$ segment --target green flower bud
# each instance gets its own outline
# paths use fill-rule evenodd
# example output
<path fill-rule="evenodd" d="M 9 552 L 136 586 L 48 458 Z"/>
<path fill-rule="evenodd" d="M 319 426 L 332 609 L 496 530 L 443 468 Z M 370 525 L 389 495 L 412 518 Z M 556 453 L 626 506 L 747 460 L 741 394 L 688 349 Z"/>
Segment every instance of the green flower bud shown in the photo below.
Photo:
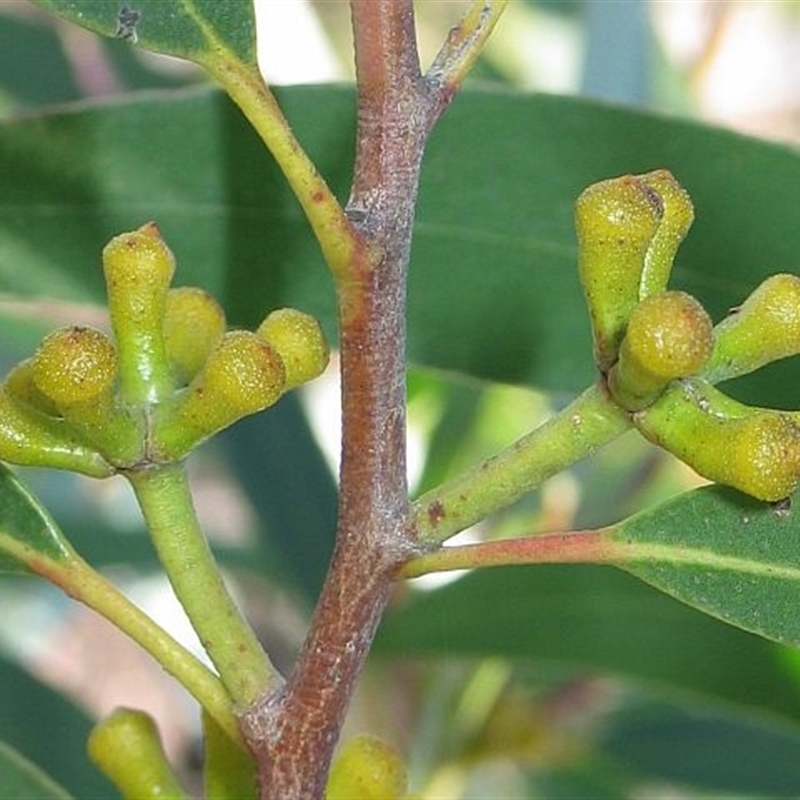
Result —
<path fill-rule="evenodd" d="M 362 800 L 400 800 L 406 796 L 407 788 L 407 778 L 405 766 L 400 755 L 393 747 L 375 737 L 363 736 L 352 737 L 340 749 L 331 767 L 326 794 L 327 800 L 351 800 L 355 798 Z"/>
<path fill-rule="evenodd" d="M 70 327 L 57 330 L 45 337 L 32 359 L 32 378 L 37 389 L 61 411 L 72 406 L 98 402 L 98 398 L 109 396 L 117 375 L 117 359 L 114 345 L 105 334 L 92 328 L 84 327 Z"/>
<path fill-rule="evenodd" d="M 760 500 L 775 501 L 788 497 L 795 489 L 800 478 L 800 428 L 789 414 L 766 409 L 751 408 L 731 399 L 703 381 L 685 381 L 666 392 L 649 408 L 634 415 L 634 423 L 646 438 L 677 456 L 705 478 L 735 488 Z"/>
<path fill-rule="evenodd" d="M 679 246 L 688 232 L 694 219 L 693 205 L 688 194 L 667 170 L 658 170 L 642 176 L 641 179 L 661 200 L 663 212 L 659 226 L 648 249 L 641 278 L 640 297 L 644 298 L 664 291 L 667 287 L 675 256 Z"/>
<path fill-rule="evenodd" d="M 202 289 L 194 287 L 178 287 L 167 292 L 163 329 L 167 356 L 174 373 L 181 384 L 188 384 L 200 371 L 213 348 L 225 332 L 226 324 L 224 312 L 212 295 Z"/>
<path fill-rule="evenodd" d="M 163 403 L 154 409 L 153 449 L 157 456 L 163 460 L 179 459 L 200 442 L 243 417 L 265 409 L 276 402 L 283 392 L 285 384 L 285 370 L 280 356 L 255 333 L 237 330 L 226 333 L 209 356 L 202 371 L 185 390 L 177 395 L 174 402 Z"/>
<path fill-rule="evenodd" d="M 103 267 L 107 286 L 110 315 L 119 353 L 120 391 L 124 400 L 133 405 L 140 405 L 159 401 L 172 390 L 172 380 L 165 352 L 163 330 L 166 296 L 175 268 L 173 255 L 163 241 L 155 223 L 148 223 L 135 231 L 117 236 L 108 243 L 103 252 Z"/>
<path fill-rule="evenodd" d="M 689 294 L 678 291 L 669 291 L 647 297 L 632 312 L 620 350 L 618 362 L 610 370 L 608 384 L 612 395 L 625 409 L 633 411 L 639 410 L 652 403 L 672 380 L 697 374 L 707 362 L 713 346 L 713 329 L 711 319 L 698 301 Z"/>
<path fill-rule="evenodd" d="M 96 725 L 89 737 L 87 745 L 90 758 L 120 791 L 125 800 L 182 800 L 187 797 L 165 756 L 157 728 L 151 717 L 142 711 L 120 708 Z"/>
<path fill-rule="evenodd" d="M 277 352 L 283 361 L 286 372 L 286 386 L 287 390 L 319 376 L 326 368 L 329 358 L 329 349 L 319 323 L 312 316 L 291 308 L 283 308 L 270 313 L 257 330 L 257 334 Z"/>
<path fill-rule="evenodd" d="M 17 465 L 46 467 L 68 470 L 99 478 L 110 476 L 115 471 L 105 459 L 72 430 L 63 419 L 56 419 L 41 412 L 32 406 L 17 400 L 3 386 L 0 390 L 0 460 Z"/>
<path fill-rule="evenodd" d="M 770 362 L 800 353 L 800 277 L 790 274 L 776 274 L 766 279 L 745 301 L 743 305 L 718 324 L 715 330 L 715 347 L 703 375 L 710 381 L 714 383 L 751 372 Z"/>
<path fill-rule="evenodd" d="M 603 373 L 614 363 L 629 315 L 641 299 L 640 288 L 646 257 L 663 215 L 663 206 L 659 196 L 638 176 L 624 176 L 592 185 L 581 194 L 576 203 L 575 216 L 579 255 L 579 273 L 590 314 L 594 340 L 595 360 Z"/>
<path fill-rule="evenodd" d="M 142 458 L 144 447 L 144 421 L 137 422 L 130 409 L 121 407 L 116 398 L 117 357 L 114 345 L 104 333 L 88 327 L 68 327 L 54 332 L 45 337 L 32 359 L 31 376 L 35 388 L 57 408 L 59 414 L 75 431 L 79 437 L 102 452 L 107 460 L 119 467 L 132 465 Z"/>

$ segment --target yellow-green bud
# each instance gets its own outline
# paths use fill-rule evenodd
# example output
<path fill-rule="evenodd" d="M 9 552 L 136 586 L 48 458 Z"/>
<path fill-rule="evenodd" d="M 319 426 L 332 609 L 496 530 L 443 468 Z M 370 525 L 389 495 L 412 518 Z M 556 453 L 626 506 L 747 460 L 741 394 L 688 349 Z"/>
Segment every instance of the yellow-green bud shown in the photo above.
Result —
<path fill-rule="evenodd" d="M 225 331 L 226 323 L 224 312 L 212 295 L 198 287 L 180 287 L 169 290 L 167 294 L 163 328 L 167 357 L 179 382 L 186 385 L 199 373 L 210 353 Z"/>
<path fill-rule="evenodd" d="M 647 438 L 675 455 L 709 480 L 731 486 L 760 500 L 776 501 L 791 495 L 800 480 L 800 429 L 789 414 L 771 410 L 753 408 L 740 404 L 702 381 L 685 381 L 668 390 L 651 406 L 633 417 L 635 425 Z"/>
<path fill-rule="evenodd" d="M 260 411 L 274 404 L 283 392 L 285 384 L 285 370 L 281 358 L 270 346 L 253 332 L 237 330 L 227 332 L 210 354 L 202 371 L 183 392 L 177 395 L 175 402 L 162 404 L 154 409 L 153 447 L 157 456 L 165 460 L 173 460 L 181 457 L 200 442 L 243 417 Z"/>
<path fill-rule="evenodd" d="M 95 329 L 83 327 L 72 327 L 58 330 L 46 336 L 32 359 L 31 376 L 35 388 L 58 409 L 58 413 L 73 427 L 80 438 L 99 450 L 109 462 L 119 466 L 129 466 L 142 458 L 144 446 L 143 421 L 128 408 L 122 406 L 116 401 L 117 355 L 113 344 L 105 334 Z"/>
<path fill-rule="evenodd" d="M 792 274 L 776 274 L 766 279 L 745 301 L 743 305 L 718 324 L 715 330 L 715 347 L 703 375 L 711 382 L 717 382 L 753 371 L 770 362 L 800 353 L 800 277 Z"/>
<path fill-rule="evenodd" d="M 630 314 L 641 298 L 640 287 L 646 257 L 663 215 L 663 206 L 659 196 L 639 177 L 630 175 L 597 183 L 585 189 L 576 202 L 575 218 L 578 241 L 579 271 L 591 318 L 596 362 L 603 373 L 613 364 Z"/>
<path fill-rule="evenodd" d="M 646 298 L 632 311 L 619 354 L 619 359 L 609 373 L 609 389 L 617 402 L 630 411 L 640 410 L 650 404 L 672 380 L 697 374 L 707 362 L 713 346 L 713 326 L 710 318 L 700 303 L 689 294 L 678 291 L 666 291 Z"/>
<path fill-rule="evenodd" d="M 164 753 L 157 728 L 151 717 L 142 711 L 120 708 L 98 723 L 90 734 L 87 745 L 90 758 L 119 790 L 125 800 L 183 800 L 188 797 L 174 773 Z"/>
<path fill-rule="evenodd" d="M 326 792 L 326 800 L 400 800 L 406 796 L 407 788 L 407 779 L 406 770 L 401 756 L 393 747 L 374 737 L 361 735 L 351 738 L 340 749 L 332 765 Z"/>
<path fill-rule="evenodd" d="M 640 296 L 642 298 L 664 291 L 667 287 L 675 256 L 679 246 L 688 232 L 694 219 L 693 205 L 688 194 L 667 170 L 659 170 L 641 176 L 642 181 L 659 196 L 663 207 L 663 214 L 659 226 L 648 250 L 641 279 Z"/>
<path fill-rule="evenodd" d="M 121 393 L 125 401 L 135 405 L 159 401 L 172 390 L 171 374 L 166 358 L 163 335 L 163 323 L 167 291 L 175 270 L 174 257 L 162 239 L 158 227 L 151 222 L 132 232 L 117 236 L 108 243 L 103 252 L 103 265 L 107 287 L 110 315 L 119 353 Z"/>
<path fill-rule="evenodd" d="M 45 337 L 32 359 L 32 377 L 35 387 L 61 411 L 72 406 L 94 403 L 101 397 L 108 395 L 115 381 L 117 372 L 117 359 L 115 347 L 108 337 L 100 331 L 86 327 L 70 327 L 57 330 Z"/>
<path fill-rule="evenodd" d="M 283 361 L 286 373 L 286 386 L 287 390 L 319 376 L 327 366 L 329 358 L 329 349 L 320 325 L 314 317 L 292 308 L 283 308 L 271 312 L 257 329 L 257 334 L 277 352 Z"/>

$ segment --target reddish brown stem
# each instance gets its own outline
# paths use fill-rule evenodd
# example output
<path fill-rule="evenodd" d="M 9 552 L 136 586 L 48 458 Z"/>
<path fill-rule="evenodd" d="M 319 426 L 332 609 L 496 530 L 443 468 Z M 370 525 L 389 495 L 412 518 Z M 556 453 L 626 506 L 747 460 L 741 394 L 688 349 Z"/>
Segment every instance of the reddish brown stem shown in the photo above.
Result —
<path fill-rule="evenodd" d="M 529 536 L 513 539 L 495 540 L 468 545 L 446 547 L 423 554 L 405 563 L 399 574 L 402 578 L 411 578 L 435 572 L 452 570 L 526 564 L 567 563 L 611 563 L 621 559 L 621 549 L 610 539 L 611 529 L 575 531 Z"/>
<path fill-rule="evenodd" d="M 418 68 L 412 0 L 351 0 L 358 84 L 358 126 L 354 183 L 347 212 L 361 243 L 354 259 L 338 283 L 343 413 L 343 431 L 338 532 L 334 556 L 303 650 L 283 690 L 266 697 L 242 717 L 243 732 L 257 759 L 260 797 L 284 800 L 323 798 L 328 767 L 348 705 L 388 598 L 393 576 L 399 565 L 416 551 L 406 532 L 408 512 L 405 447 L 405 286 L 420 165 L 428 130 L 441 108 L 431 96 Z"/>

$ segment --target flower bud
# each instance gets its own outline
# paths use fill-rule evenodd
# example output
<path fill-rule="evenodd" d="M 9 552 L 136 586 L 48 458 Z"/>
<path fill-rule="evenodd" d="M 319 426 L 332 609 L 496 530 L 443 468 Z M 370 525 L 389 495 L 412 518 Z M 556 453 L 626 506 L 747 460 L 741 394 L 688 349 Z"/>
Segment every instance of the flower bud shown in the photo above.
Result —
<path fill-rule="evenodd" d="M 282 394 L 285 384 L 285 372 L 283 362 L 274 349 L 252 332 L 236 330 L 225 334 L 209 356 L 203 369 L 186 389 L 177 395 L 175 401 L 161 404 L 154 409 L 153 449 L 159 457 L 168 461 L 180 458 L 202 441 L 245 416 L 258 412 L 275 403 Z"/>
<path fill-rule="evenodd" d="M 186 385 L 199 373 L 210 353 L 225 331 L 226 323 L 224 312 L 212 295 L 202 289 L 194 287 L 180 287 L 169 290 L 167 294 L 163 328 L 167 357 L 176 377 L 181 384 Z"/>
<path fill-rule="evenodd" d="M 355 736 L 343 744 L 332 765 L 326 792 L 326 800 L 350 800 L 355 797 L 361 800 L 400 800 L 406 796 L 407 786 L 407 779 L 405 766 L 400 755 L 393 747 L 373 736 Z"/>
<path fill-rule="evenodd" d="M 283 361 L 286 373 L 286 386 L 287 390 L 319 376 L 327 366 L 329 358 L 329 350 L 320 325 L 314 317 L 291 308 L 283 308 L 270 313 L 257 330 L 257 335 L 269 344 L 279 355 Z"/>
<path fill-rule="evenodd" d="M 113 343 L 100 331 L 86 327 L 69 327 L 57 330 L 45 337 L 32 359 L 32 378 L 37 389 L 63 413 L 63 409 L 97 402 L 100 397 L 109 394 L 117 376 L 117 358 Z"/>
<path fill-rule="evenodd" d="M 708 359 L 713 347 L 713 330 L 710 318 L 699 302 L 689 294 L 678 291 L 667 291 L 645 298 L 632 312 L 620 350 L 619 359 L 609 373 L 609 388 L 616 401 L 629 411 L 640 410 L 654 401 L 671 380 L 698 374 Z"/>
<path fill-rule="evenodd" d="M 90 758 L 118 789 L 125 800 L 152 800 L 167 798 L 178 800 L 188 797 L 179 782 L 165 756 L 157 728 L 151 717 L 142 711 L 120 708 L 97 724 L 90 734 L 87 745 Z"/>
<path fill-rule="evenodd" d="M 120 392 L 125 401 L 135 405 L 156 402 L 172 389 L 172 382 L 164 348 L 163 323 L 167 291 L 174 273 L 175 266 L 174 257 L 162 239 L 158 227 L 151 222 L 132 232 L 120 235 L 111 240 L 103 251 L 103 265 L 107 288 L 110 315 L 119 353 L 120 369 Z"/>
<path fill-rule="evenodd" d="M 575 210 L 576 229 L 578 238 L 579 274 L 589 309 L 594 339 L 595 361 L 604 373 L 615 360 L 628 318 L 640 299 L 640 287 L 646 257 L 663 215 L 663 206 L 657 193 L 651 189 L 638 177 L 630 175 L 604 181 L 588 187 L 577 200 Z"/>
<path fill-rule="evenodd" d="M 715 346 L 704 375 L 710 382 L 714 383 L 751 372 L 770 362 L 800 353 L 800 277 L 792 274 L 776 274 L 766 279 L 745 301 L 742 305 L 715 327 Z"/>
<path fill-rule="evenodd" d="M 79 438 L 100 451 L 108 461 L 120 467 L 132 465 L 142 457 L 144 448 L 144 423 L 130 409 L 119 405 L 116 397 L 117 357 L 114 345 L 104 333 L 88 327 L 70 327 L 57 330 L 45 337 L 32 359 L 31 375 L 34 386 L 57 410 L 59 415 L 72 427 Z"/>
<path fill-rule="evenodd" d="M 666 392 L 651 406 L 633 417 L 635 425 L 646 438 L 677 456 L 702 476 L 719 483 L 733 487 L 760 500 L 775 501 L 788 497 L 795 489 L 800 478 L 800 428 L 787 413 L 772 410 L 752 408 L 737 402 L 702 381 L 685 381 Z"/>
<path fill-rule="evenodd" d="M 688 232 L 694 219 L 693 205 L 688 194 L 667 170 L 659 170 L 641 176 L 641 181 L 660 197 L 663 210 L 661 221 L 648 249 L 641 280 L 640 297 L 644 298 L 664 291 L 668 284 L 675 256 L 679 246 Z"/>

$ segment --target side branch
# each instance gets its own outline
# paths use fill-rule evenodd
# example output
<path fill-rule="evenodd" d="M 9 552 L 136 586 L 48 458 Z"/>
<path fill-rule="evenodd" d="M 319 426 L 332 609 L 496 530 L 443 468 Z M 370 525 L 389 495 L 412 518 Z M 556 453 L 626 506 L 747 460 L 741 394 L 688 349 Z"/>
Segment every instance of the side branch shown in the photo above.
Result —
<path fill-rule="evenodd" d="M 543 481 L 596 451 L 631 427 L 630 418 L 606 397 L 600 384 L 591 387 L 549 420 L 502 451 L 461 475 L 419 497 L 413 504 L 410 522 L 421 543 L 430 546 L 443 542 L 457 533 L 509 505 L 524 494 L 538 487 Z"/>
<path fill-rule="evenodd" d="M 426 80 L 437 88 L 444 101 L 440 107 L 445 107 L 450 98 L 455 93 L 481 53 L 488 39 L 506 7 L 508 0 L 474 0 L 456 27 L 451 29 L 443 46 L 434 60 L 426 76 Z"/>
<path fill-rule="evenodd" d="M 287 179 L 307 217 L 321 248 L 324 258 L 335 278 L 342 277 L 359 244 L 342 207 L 294 135 L 274 96 L 263 80 L 257 69 L 235 61 L 219 60 L 205 66 L 239 107 L 269 149 Z"/>
<path fill-rule="evenodd" d="M 435 572 L 525 564 L 568 563 L 612 563 L 619 552 L 614 542 L 608 541 L 607 530 L 594 530 L 559 533 L 485 542 L 472 545 L 444 547 L 413 559 L 405 564 L 398 573 L 398 578 L 407 579 Z"/>

